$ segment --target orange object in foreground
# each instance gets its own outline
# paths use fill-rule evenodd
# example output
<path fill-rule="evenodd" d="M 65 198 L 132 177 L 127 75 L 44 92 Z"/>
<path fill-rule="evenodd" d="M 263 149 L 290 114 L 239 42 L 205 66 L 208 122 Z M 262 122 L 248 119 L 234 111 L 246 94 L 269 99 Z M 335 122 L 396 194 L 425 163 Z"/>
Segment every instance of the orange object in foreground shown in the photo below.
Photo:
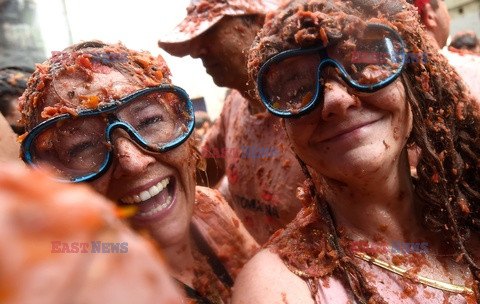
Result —
<path fill-rule="evenodd" d="M 94 304 L 99 303 L 145 303 L 183 303 L 181 295 L 170 278 L 159 256 L 147 241 L 132 231 L 117 218 L 113 204 L 84 185 L 63 184 L 52 181 L 46 173 L 36 171 L 32 173 L 23 167 L 10 165 L 0 167 L 0 238 L 2 242 L 0 249 L 0 303 L 7 304 L 29 303 L 44 304 L 69 303 L 73 304 L 86 303 Z"/>

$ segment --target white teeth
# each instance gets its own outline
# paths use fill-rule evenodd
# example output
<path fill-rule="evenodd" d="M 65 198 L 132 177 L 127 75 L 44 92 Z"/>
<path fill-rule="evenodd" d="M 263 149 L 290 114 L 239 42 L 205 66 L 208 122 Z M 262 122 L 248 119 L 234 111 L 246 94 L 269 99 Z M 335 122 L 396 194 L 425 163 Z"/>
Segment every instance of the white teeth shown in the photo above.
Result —
<path fill-rule="evenodd" d="M 159 194 L 161 190 L 158 190 L 160 189 L 156 186 L 154 186 L 150 188 L 148 192 L 149 192 L 150 196 L 152 197 L 158 194 L 158 192 Z"/>
<path fill-rule="evenodd" d="M 160 193 L 164 188 L 164 187 L 161 181 L 156 185 L 155 184 L 156 189 L 157 187 Z"/>
<path fill-rule="evenodd" d="M 161 182 L 164 188 L 165 187 L 168 185 L 169 181 L 169 179 L 165 178 L 167 179 L 162 180 Z"/>
<path fill-rule="evenodd" d="M 139 203 L 147 200 L 159 194 L 169 183 L 169 178 L 166 178 L 161 181 L 147 190 L 145 190 L 138 194 L 131 196 L 124 197 L 121 201 L 128 204 Z"/>
<path fill-rule="evenodd" d="M 140 197 L 142 201 L 144 201 L 151 198 L 152 197 L 148 191 L 143 191 L 140 193 Z"/>
<path fill-rule="evenodd" d="M 169 195 L 165 203 L 161 204 L 155 208 L 147 212 L 143 213 L 138 213 L 138 215 L 143 216 L 150 216 L 163 210 L 169 206 L 171 202 L 172 199 L 170 195 Z"/>

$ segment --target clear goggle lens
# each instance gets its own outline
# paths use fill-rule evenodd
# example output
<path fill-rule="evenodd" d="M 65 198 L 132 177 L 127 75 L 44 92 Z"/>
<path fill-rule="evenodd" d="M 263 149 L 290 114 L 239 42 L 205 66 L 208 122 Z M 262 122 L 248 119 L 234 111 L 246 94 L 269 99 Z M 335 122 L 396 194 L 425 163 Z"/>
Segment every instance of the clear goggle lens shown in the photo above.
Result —
<path fill-rule="evenodd" d="M 340 75 L 347 84 L 362 91 L 374 91 L 382 87 L 384 83 L 400 73 L 404 60 L 404 48 L 403 43 L 398 35 L 379 26 L 369 26 L 360 38 L 335 41 L 325 48 L 322 47 L 284 52 L 277 55 L 265 63 L 260 70 L 258 81 L 263 102 L 270 108 L 279 113 L 295 113 L 307 107 L 313 103 L 321 88 L 320 77 L 322 63 L 326 60 L 332 65 L 340 69 Z"/>
<path fill-rule="evenodd" d="M 93 174 L 101 170 L 105 164 L 111 149 L 109 142 L 112 131 L 117 127 L 127 131 L 132 139 L 146 149 L 154 151 L 161 152 L 173 142 L 179 141 L 187 136 L 191 130 L 187 127 L 192 123 L 192 115 L 187 98 L 177 93 L 165 91 L 154 91 L 135 98 L 120 106 L 116 109 L 101 113 L 81 115 L 75 118 L 67 117 L 58 120 L 54 123 L 42 129 L 33 139 L 29 149 L 32 163 L 37 165 L 46 164 L 57 171 L 61 179 L 74 180 Z"/>

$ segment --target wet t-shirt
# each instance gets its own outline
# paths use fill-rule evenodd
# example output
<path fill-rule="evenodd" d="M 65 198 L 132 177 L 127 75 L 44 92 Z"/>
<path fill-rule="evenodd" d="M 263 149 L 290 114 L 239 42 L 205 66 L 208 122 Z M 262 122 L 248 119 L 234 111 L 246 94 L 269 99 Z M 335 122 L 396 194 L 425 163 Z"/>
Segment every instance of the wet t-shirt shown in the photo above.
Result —
<path fill-rule="evenodd" d="M 195 196 L 195 203 L 191 231 L 194 242 L 193 254 L 195 261 L 194 269 L 195 277 L 193 283 L 194 292 L 192 293 L 190 288 L 186 288 L 187 294 L 191 300 L 196 299 L 195 303 L 202 303 L 223 304 L 230 303 L 231 293 L 231 288 L 235 279 L 245 263 L 255 254 L 259 247 L 257 243 L 244 227 L 234 212 L 218 191 L 213 189 L 197 186 Z M 207 298 L 209 302 L 204 301 Z"/>
<path fill-rule="evenodd" d="M 201 153 L 205 157 L 223 158 L 224 162 L 228 193 L 227 197 L 232 207 L 253 237 L 262 245 L 277 230 L 282 228 L 292 220 L 301 207 L 300 201 L 295 196 L 296 188 L 303 182 L 305 178 L 295 157 L 289 146 L 288 140 L 279 119 L 266 111 L 262 113 L 251 115 L 248 109 L 248 102 L 239 92 L 234 90 L 227 98 L 221 114 L 206 136 L 206 140 Z"/>
<path fill-rule="evenodd" d="M 480 55 L 473 54 L 460 51 L 456 51 L 442 50 L 441 53 L 447 57 L 450 65 L 454 67 L 457 72 L 468 86 L 473 96 L 477 99 L 477 102 L 480 106 Z"/>

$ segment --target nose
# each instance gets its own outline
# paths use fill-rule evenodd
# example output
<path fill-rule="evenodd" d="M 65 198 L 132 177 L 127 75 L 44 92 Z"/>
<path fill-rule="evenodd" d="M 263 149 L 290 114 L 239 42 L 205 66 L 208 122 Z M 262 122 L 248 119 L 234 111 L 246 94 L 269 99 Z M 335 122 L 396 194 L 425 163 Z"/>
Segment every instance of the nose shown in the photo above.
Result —
<path fill-rule="evenodd" d="M 131 140 L 124 136 L 119 136 L 114 138 L 113 142 L 114 148 L 114 152 L 116 157 L 117 163 L 113 173 L 115 179 L 126 175 L 130 176 L 134 176 L 145 172 L 148 166 L 156 161 L 154 157 L 146 153 L 133 143 Z"/>
<path fill-rule="evenodd" d="M 341 83 L 337 80 L 330 78 L 325 79 L 324 92 L 323 91 L 324 96 L 322 112 L 322 119 L 326 121 L 329 120 L 344 116 L 349 108 L 359 106 L 359 100 L 357 96 L 349 94 L 344 84 Z"/>
<path fill-rule="evenodd" d="M 193 58 L 200 58 L 204 57 L 207 53 L 207 49 L 202 41 L 201 37 L 197 37 L 197 39 L 194 39 L 190 44 L 190 56 Z"/>

